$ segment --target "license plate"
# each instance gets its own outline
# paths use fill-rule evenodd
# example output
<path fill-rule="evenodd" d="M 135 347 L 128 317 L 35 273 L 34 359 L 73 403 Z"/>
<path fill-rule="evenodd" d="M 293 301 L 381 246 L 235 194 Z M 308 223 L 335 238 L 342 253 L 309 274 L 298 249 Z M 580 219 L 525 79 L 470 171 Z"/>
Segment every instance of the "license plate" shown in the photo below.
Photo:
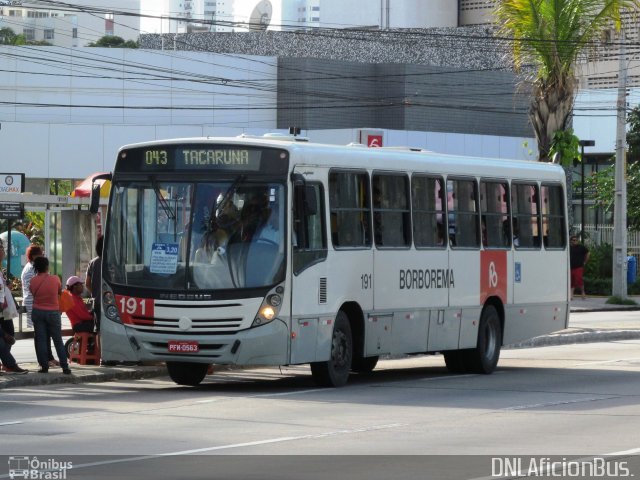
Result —
<path fill-rule="evenodd" d="M 196 341 L 182 341 L 170 340 L 168 343 L 168 351 L 171 353 L 195 353 L 199 352 L 199 343 Z"/>

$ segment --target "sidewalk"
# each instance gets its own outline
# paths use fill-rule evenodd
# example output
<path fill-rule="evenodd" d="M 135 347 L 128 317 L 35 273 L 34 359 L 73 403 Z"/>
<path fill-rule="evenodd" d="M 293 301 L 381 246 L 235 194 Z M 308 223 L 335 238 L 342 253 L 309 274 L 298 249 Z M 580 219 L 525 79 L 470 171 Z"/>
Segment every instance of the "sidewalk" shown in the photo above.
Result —
<path fill-rule="evenodd" d="M 539 337 L 518 344 L 506 346 L 503 348 L 523 348 L 593 342 L 605 342 L 629 339 L 640 339 L 640 313 L 630 313 L 640 310 L 640 297 L 631 297 L 638 305 L 627 306 L 606 304 L 607 297 L 588 297 L 584 300 L 578 297 L 571 302 L 571 316 L 568 329 Z M 167 375 L 166 367 L 161 363 L 145 365 L 120 365 L 109 367 L 71 364 L 72 375 L 63 375 L 60 368 L 52 367 L 47 374 L 39 374 L 31 330 L 25 329 L 24 333 L 12 348 L 12 352 L 20 366 L 31 371 L 25 375 L 0 375 L 0 389 L 63 383 L 86 383 L 119 380 L 151 378 Z M 630 312 L 626 315 L 622 314 L 605 319 L 587 319 L 582 313 L 589 312 Z M 70 331 L 70 326 L 67 319 L 63 316 L 63 331 Z"/>

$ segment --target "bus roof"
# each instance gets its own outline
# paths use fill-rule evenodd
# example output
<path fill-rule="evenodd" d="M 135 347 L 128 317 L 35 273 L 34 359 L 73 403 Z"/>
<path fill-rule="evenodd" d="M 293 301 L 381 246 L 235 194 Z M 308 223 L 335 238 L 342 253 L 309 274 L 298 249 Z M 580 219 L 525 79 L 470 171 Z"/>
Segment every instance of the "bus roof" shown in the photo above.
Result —
<path fill-rule="evenodd" d="M 397 169 L 405 171 L 453 175 L 471 175 L 489 178 L 496 176 L 511 178 L 531 178 L 565 182 L 565 171 L 560 165 L 537 161 L 502 159 L 486 157 L 445 154 L 409 147 L 395 147 L 369 148 L 360 144 L 341 145 L 312 143 L 305 138 L 288 135 L 271 135 L 257 136 L 242 135 L 235 137 L 200 137 L 178 138 L 137 143 L 124 146 L 119 150 L 152 146 L 186 144 L 239 145 L 285 149 L 290 152 L 292 165 L 301 164 L 340 168 L 383 170 L 392 171 Z"/>

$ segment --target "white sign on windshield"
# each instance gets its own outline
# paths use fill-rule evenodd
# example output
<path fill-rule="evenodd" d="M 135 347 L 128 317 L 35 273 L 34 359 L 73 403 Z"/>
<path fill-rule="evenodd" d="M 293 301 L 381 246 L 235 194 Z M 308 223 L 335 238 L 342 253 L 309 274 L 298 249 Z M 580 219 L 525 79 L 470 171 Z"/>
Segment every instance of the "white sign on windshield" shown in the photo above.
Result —
<path fill-rule="evenodd" d="M 161 274 L 166 275 L 175 274 L 177 270 L 177 265 L 179 245 L 177 244 L 157 243 L 153 243 L 150 264 L 150 272 L 156 274 Z"/>

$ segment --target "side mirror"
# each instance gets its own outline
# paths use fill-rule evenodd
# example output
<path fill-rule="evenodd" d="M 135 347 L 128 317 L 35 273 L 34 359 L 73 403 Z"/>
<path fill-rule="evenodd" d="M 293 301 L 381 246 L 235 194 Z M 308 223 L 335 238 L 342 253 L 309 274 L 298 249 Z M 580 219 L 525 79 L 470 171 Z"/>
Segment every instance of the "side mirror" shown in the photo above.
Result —
<path fill-rule="evenodd" d="M 99 210 L 100 197 L 101 191 L 101 186 L 98 184 L 93 184 L 91 190 L 90 203 L 89 210 L 91 214 L 96 214 Z"/>

